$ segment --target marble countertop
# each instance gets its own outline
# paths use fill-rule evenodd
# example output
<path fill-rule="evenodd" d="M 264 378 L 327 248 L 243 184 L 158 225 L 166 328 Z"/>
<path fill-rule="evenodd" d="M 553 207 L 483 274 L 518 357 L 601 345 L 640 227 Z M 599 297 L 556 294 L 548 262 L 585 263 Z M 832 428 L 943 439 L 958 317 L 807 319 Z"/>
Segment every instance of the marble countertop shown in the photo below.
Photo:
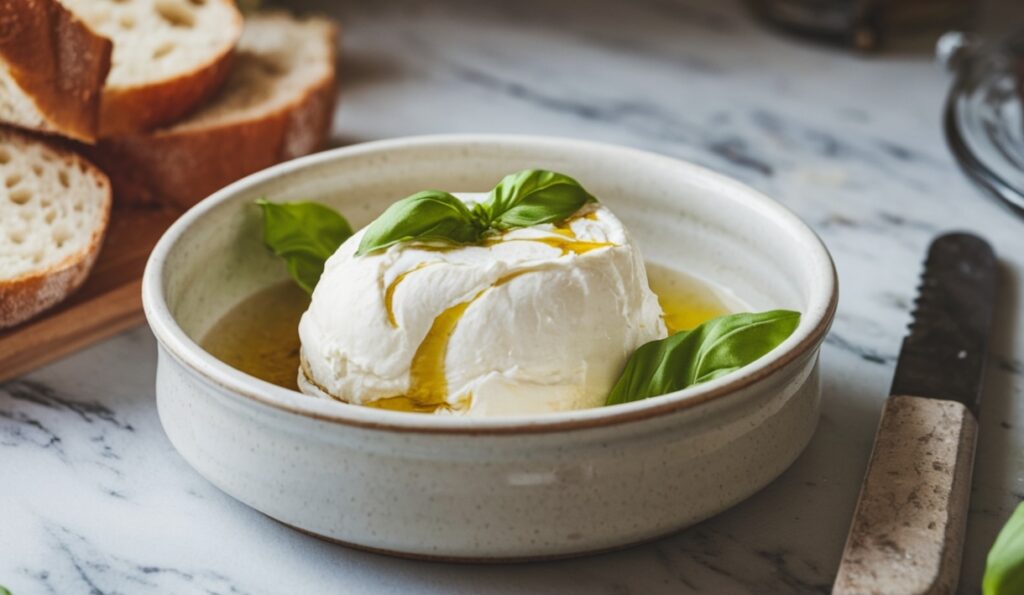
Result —
<path fill-rule="evenodd" d="M 348 2 L 342 7 L 320 0 L 320 9 L 335 12 L 344 25 L 341 76 L 343 87 L 333 139 L 336 144 L 432 132 L 513 132 L 570 136 L 631 145 L 697 162 L 741 179 L 795 210 L 823 237 L 835 257 L 841 283 L 840 310 L 823 352 L 824 404 L 820 426 L 808 449 L 781 478 L 743 504 L 672 537 L 616 553 L 552 563 L 466 566 L 399 560 L 331 545 L 292 531 L 229 498 L 200 477 L 174 451 L 160 427 L 154 403 L 155 343 L 147 328 L 138 328 L 0 387 L 0 582 L 18 595 L 41 593 L 498 593 L 827 593 L 834 575 L 915 289 L 920 263 L 931 237 L 953 227 L 981 232 L 989 239 L 1004 262 L 996 335 L 986 384 L 961 591 L 978 592 L 985 554 L 998 528 L 1024 494 L 1024 326 L 1020 318 L 1024 223 L 974 189 L 958 171 L 945 146 L 938 123 L 948 78 L 927 53 L 900 52 L 864 57 L 783 37 L 754 23 L 738 5 L 687 0 Z"/>

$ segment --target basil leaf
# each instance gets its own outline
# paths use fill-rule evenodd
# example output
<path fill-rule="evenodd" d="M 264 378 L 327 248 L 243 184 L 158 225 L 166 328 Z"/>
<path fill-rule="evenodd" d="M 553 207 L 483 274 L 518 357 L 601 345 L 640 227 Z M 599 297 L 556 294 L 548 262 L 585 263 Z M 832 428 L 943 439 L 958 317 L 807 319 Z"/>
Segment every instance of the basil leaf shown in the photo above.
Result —
<path fill-rule="evenodd" d="M 576 180 L 563 174 L 544 170 L 524 170 L 504 177 L 491 192 L 488 200 L 481 205 L 488 218 L 488 222 L 492 228 L 500 230 L 562 221 L 577 211 L 586 203 L 597 201 Z"/>
<path fill-rule="evenodd" d="M 710 320 L 687 332 L 678 333 L 667 338 L 645 344 L 634 352 L 606 401 L 606 406 L 640 400 L 675 391 L 728 374 L 758 359 L 776 347 L 792 334 L 799 322 L 800 313 L 784 310 L 774 310 L 769 312 L 732 314 Z"/>
<path fill-rule="evenodd" d="M 1 585 L 0 586 L 0 595 L 14 595 L 9 590 Z"/>
<path fill-rule="evenodd" d="M 585 204 L 597 200 L 570 177 L 554 172 L 539 170 L 526 170 L 505 177 L 492 191 L 487 202 L 474 205 L 471 209 L 451 194 L 443 191 L 423 191 L 394 203 L 366 229 L 355 255 L 360 256 L 398 243 L 412 241 L 439 241 L 460 244 L 478 242 L 489 229 L 500 230 L 561 221 L 569 217 Z"/>
<path fill-rule="evenodd" d="M 308 294 L 312 292 L 322 273 L 326 261 L 352 233 L 350 225 L 343 216 L 329 207 L 315 202 L 298 202 L 274 203 L 261 199 L 255 202 L 261 207 L 263 216 L 263 241 L 275 254 L 286 259 L 290 275 Z"/>
<path fill-rule="evenodd" d="M 479 217 L 460 200 L 447 192 L 427 190 L 417 193 L 394 203 L 368 227 L 362 238 L 356 255 L 360 256 L 398 243 L 410 241 L 441 241 L 457 243 L 472 243 L 480 240 L 486 227 Z"/>
<path fill-rule="evenodd" d="M 1024 592 L 1024 502 L 1018 506 L 997 537 L 987 557 L 986 567 L 983 579 L 982 588 L 984 595 L 1016 595 Z"/>

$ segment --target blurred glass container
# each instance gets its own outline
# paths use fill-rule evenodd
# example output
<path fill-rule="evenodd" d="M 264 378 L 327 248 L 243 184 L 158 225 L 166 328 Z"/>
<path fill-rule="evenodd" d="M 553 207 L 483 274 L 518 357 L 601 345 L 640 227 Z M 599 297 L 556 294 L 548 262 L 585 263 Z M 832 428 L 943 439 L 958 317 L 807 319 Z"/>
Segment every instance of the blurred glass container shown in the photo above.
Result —
<path fill-rule="evenodd" d="M 945 105 L 944 128 L 951 151 L 967 175 L 983 188 L 1006 203 L 1019 214 L 1024 215 L 1024 29 L 992 41 L 982 42 L 969 35 L 951 32 L 940 39 L 937 50 L 939 58 L 954 72 L 955 78 Z"/>
<path fill-rule="evenodd" d="M 972 19 L 978 4 L 975 0 L 748 0 L 756 14 L 775 25 L 792 32 L 854 47 L 863 50 L 873 50 L 896 38 L 961 28 Z"/>

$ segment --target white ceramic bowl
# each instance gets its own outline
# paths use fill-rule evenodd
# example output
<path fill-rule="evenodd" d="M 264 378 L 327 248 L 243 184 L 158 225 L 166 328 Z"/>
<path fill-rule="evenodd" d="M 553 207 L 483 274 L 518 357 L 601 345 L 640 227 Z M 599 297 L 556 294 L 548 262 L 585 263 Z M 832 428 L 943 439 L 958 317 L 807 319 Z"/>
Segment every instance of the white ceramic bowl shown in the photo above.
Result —
<path fill-rule="evenodd" d="M 714 514 L 755 493 L 786 469 L 811 439 L 819 414 L 818 350 L 832 320 L 838 298 L 831 256 L 814 233 L 789 211 L 749 187 L 695 165 L 632 149 L 572 140 L 530 137 L 461 135 L 407 138 L 363 144 L 305 157 L 258 173 L 223 189 L 189 211 L 168 230 L 151 255 L 142 288 L 146 315 L 159 344 L 157 395 L 160 418 L 171 441 L 186 460 L 220 489 L 279 521 L 324 538 L 388 553 L 449 559 L 518 559 L 562 556 L 614 548 L 673 532 Z M 737 373 L 666 396 L 612 407 L 520 417 L 474 419 L 393 412 L 315 399 L 251 378 L 208 355 L 196 342 L 228 309 L 259 289 L 286 278 L 285 266 L 262 246 L 256 198 L 323 201 L 341 210 L 357 228 L 368 223 L 394 200 L 426 187 L 485 192 L 507 172 L 544 167 L 574 176 L 620 216 L 649 260 L 707 278 L 731 289 L 755 309 L 790 308 L 804 313 L 798 329 L 779 348 Z"/>

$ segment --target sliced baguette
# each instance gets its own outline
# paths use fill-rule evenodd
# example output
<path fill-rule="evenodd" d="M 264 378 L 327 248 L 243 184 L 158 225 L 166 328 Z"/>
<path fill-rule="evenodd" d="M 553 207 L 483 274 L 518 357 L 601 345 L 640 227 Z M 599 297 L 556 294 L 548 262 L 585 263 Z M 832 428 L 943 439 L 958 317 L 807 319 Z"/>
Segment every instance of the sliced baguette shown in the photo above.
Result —
<path fill-rule="evenodd" d="M 66 7 L 78 15 L 95 30 L 112 40 L 114 44 L 111 68 L 102 97 L 100 116 L 100 137 L 151 129 L 177 120 L 214 94 L 228 75 L 232 51 L 242 31 L 242 18 L 233 0 L 62 0 Z"/>
<path fill-rule="evenodd" d="M 236 53 L 235 66 L 222 92 L 212 102 L 178 124 L 146 134 L 103 139 L 99 144 L 85 150 L 111 176 L 117 200 L 137 203 L 158 202 L 187 207 L 233 181 L 278 162 L 313 152 L 321 147 L 332 125 L 335 91 L 335 41 L 338 29 L 331 21 L 321 18 L 300 19 L 280 13 L 266 13 L 249 16 Z"/>
<path fill-rule="evenodd" d="M 58 303 L 82 284 L 89 272 L 100 249 L 109 218 L 112 199 L 110 182 L 103 173 L 79 155 L 40 139 L 10 129 L 0 128 L 0 328 L 13 326 Z"/>
<path fill-rule="evenodd" d="M 60 135 L 91 143 L 96 138 L 102 88 L 110 67 L 112 45 L 109 40 L 97 34 L 55 0 L 0 0 L 0 120 L 22 127 Z"/>

